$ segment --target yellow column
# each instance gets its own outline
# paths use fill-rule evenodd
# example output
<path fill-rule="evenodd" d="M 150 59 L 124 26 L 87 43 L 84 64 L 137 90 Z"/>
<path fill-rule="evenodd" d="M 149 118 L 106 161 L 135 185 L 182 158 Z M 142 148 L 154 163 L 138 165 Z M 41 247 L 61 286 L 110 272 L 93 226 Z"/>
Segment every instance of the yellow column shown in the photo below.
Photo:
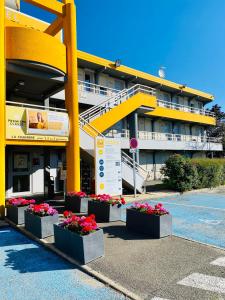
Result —
<path fill-rule="evenodd" d="M 78 80 L 77 57 L 77 47 L 76 24 L 76 9 L 73 0 L 64 0 L 65 5 L 64 6 L 64 42 L 67 48 L 67 82 L 65 88 L 66 107 L 68 110 L 70 121 L 70 139 L 68 145 L 66 149 L 67 167 L 67 191 L 80 191 L 80 154 L 79 121 L 79 112 L 78 89 Z"/>
<path fill-rule="evenodd" d="M 4 210 L 5 204 L 5 108 L 6 86 L 6 78 L 5 55 L 5 9 L 4 5 L 5 1 L 0 1 L 0 116 L 1 114 L 0 123 L 0 218 L 4 218 L 5 214 L 5 208 Z"/>

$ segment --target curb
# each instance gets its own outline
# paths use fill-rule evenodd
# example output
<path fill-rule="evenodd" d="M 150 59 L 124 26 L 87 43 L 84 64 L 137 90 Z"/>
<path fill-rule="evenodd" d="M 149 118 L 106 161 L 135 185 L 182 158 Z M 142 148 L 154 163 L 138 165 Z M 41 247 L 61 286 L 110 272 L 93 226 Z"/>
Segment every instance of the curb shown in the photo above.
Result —
<path fill-rule="evenodd" d="M 78 262 L 65 254 L 59 250 L 53 245 L 42 239 L 39 239 L 33 235 L 25 229 L 24 229 L 23 225 L 17 225 L 13 223 L 13 222 L 6 218 L 5 219 L 5 220 L 10 226 L 19 231 L 31 239 L 43 246 L 47 249 L 50 250 L 77 267 L 80 270 L 89 275 L 93 277 L 102 283 L 108 286 L 122 294 L 127 298 L 133 300 L 143 300 L 143 298 L 130 291 L 114 281 L 102 274 L 94 270 L 90 267 L 86 265 L 82 265 Z"/>

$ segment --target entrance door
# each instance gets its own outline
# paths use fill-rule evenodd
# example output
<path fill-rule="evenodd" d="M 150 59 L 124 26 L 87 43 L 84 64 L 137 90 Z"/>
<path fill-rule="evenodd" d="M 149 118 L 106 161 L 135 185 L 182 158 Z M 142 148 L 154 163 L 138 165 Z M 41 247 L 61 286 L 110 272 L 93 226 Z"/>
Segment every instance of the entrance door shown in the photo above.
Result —
<path fill-rule="evenodd" d="M 43 150 L 39 148 L 21 148 L 23 147 L 15 149 L 7 149 L 7 168 L 8 172 L 7 181 L 7 197 L 27 196 L 34 194 L 44 194 L 44 161 Z"/>
<path fill-rule="evenodd" d="M 31 154 L 31 172 L 32 190 L 32 194 L 43 194 L 44 192 L 44 162 L 43 151 L 41 150 L 33 150 Z"/>
<path fill-rule="evenodd" d="M 11 163 L 12 163 L 11 167 L 12 173 L 12 194 L 26 194 L 31 192 L 30 167 L 31 169 L 30 158 L 30 154 L 29 152 L 25 152 L 13 151 L 12 154 L 12 159 Z"/>

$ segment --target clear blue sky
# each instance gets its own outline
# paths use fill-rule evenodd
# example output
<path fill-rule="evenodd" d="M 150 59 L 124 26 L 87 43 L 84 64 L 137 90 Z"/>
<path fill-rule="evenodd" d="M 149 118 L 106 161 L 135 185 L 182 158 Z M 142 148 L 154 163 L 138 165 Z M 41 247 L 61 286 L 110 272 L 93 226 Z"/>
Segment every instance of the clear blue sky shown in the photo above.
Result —
<path fill-rule="evenodd" d="M 112 60 L 120 58 L 125 65 L 156 75 L 160 66 L 165 66 L 167 79 L 193 87 L 215 95 L 215 101 L 225 109 L 225 0 L 100 0 L 76 0 L 77 10 L 78 40 L 78 49 Z M 43 19 L 47 21 L 51 20 L 52 16 L 35 9 L 28 4 L 22 3 L 22 11 Z"/>

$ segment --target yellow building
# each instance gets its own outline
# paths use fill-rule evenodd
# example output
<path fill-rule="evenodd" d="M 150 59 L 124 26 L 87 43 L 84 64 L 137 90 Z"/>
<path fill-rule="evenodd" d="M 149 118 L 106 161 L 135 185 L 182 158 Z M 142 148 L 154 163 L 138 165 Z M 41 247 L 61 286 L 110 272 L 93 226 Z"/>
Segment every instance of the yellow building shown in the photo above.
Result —
<path fill-rule="evenodd" d="M 67 191 L 84 189 L 89 193 L 93 187 L 93 161 L 94 137 L 101 135 L 120 138 L 122 145 L 122 175 L 125 188 L 132 188 L 133 162 L 129 155 L 129 138 L 136 137 L 139 142 L 139 151 L 136 158 L 135 170 L 137 177 L 137 187 L 140 192 L 151 180 L 160 179 L 160 168 L 168 157 L 174 152 L 194 156 L 204 156 L 209 152 L 222 150 L 222 145 L 217 141 L 206 137 L 206 126 L 215 125 L 215 117 L 205 109 L 205 105 L 213 100 L 212 95 L 121 65 L 119 61 L 114 62 L 79 51 L 76 47 L 76 22 L 74 0 L 58 0 L 25 0 L 56 15 L 56 19 L 51 25 L 19 12 L 19 1 L 7 0 L 0 3 L 0 71 L 1 139 L 0 148 L 1 190 L 1 205 L 4 206 L 5 192 L 7 197 L 26 195 L 46 194 L 51 196 L 64 190 L 64 179 L 66 178 Z M 81 167 L 81 183 L 80 180 L 80 165 Z"/>

